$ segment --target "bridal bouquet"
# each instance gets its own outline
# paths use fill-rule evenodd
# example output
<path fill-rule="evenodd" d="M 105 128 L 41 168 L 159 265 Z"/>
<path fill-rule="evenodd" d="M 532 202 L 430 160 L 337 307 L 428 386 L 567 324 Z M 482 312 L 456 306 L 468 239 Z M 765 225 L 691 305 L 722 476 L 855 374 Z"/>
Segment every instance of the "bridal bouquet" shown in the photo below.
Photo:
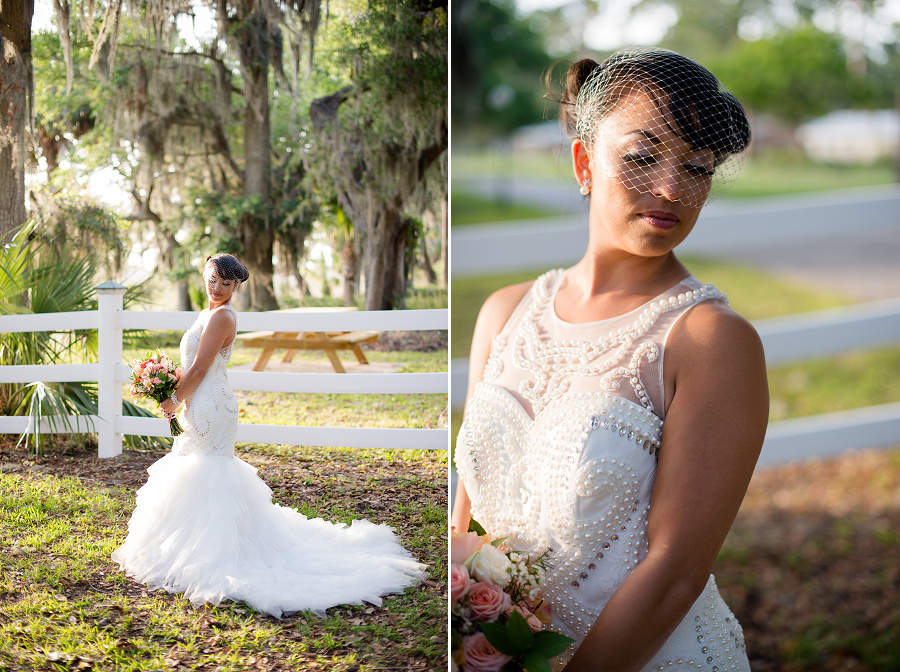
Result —
<path fill-rule="evenodd" d="M 149 353 L 148 357 L 143 360 L 135 360 L 131 363 L 132 369 L 130 393 L 134 396 L 152 398 L 158 405 L 172 394 L 176 388 L 181 378 L 182 369 L 157 348 L 155 353 Z M 169 421 L 171 433 L 173 437 L 179 436 L 184 431 L 177 419 L 173 417 Z"/>
<path fill-rule="evenodd" d="M 453 668 L 466 672 L 484 672 L 507 671 L 550 672 L 549 660 L 566 649 L 573 640 L 558 633 L 545 629 L 542 619 L 548 620 L 540 608 L 539 596 L 544 574 L 544 554 L 534 560 L 521 553 L 501 550 L 503 540 L 490 541 L 481 526 L 472 520 L 467 534 L 451 533 L 451 641 Z"/>

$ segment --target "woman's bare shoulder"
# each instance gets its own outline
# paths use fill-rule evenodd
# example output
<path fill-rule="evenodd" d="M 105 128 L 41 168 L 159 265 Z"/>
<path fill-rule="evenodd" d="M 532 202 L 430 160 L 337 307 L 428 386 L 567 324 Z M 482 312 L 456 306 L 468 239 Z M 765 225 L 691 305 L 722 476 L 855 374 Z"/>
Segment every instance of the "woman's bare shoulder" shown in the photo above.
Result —
<path fill-rule="evenodd" d="M 207 328 L 211 327 L 215 329 L 221 328 L 226 329 L 236 326 L 236 318 L 233 310 L 229 310 L 227 306 L 220 306 L 210 311 L 207 320 Z"/>
<path fill-rule="evenodd" d="M 534 281 L 527 281 L 501 288 L 493 292 L 485 301 L 480 309 L 476 324 L 474 338 L 480 340 L 484 338 L 490 340 L 500 332 L 526 294 L 532 286 Z"/>
<path fill-rule="evenodd" d="M 718 301 L 707 301 L 694 306 L 676 326 L 667 345 L 677 362 L 688 364 L 704 361 L 713 366 L 723 363 L 727 360 L 751 368 L 764 368 L 765 361 L 761 340 L 756 330 L 748 320 L 736 312 L 726 304 Z"/>

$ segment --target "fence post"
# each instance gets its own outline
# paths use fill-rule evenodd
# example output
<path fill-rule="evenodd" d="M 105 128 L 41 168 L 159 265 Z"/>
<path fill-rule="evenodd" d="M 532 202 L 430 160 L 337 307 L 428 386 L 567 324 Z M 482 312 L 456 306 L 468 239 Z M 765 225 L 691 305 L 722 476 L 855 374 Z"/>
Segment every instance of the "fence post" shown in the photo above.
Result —
<path fill-rule="evenodd" d="M 117 370 L 122 360 L 122 337 L 121 316 L 123 308 L 123 297 L 126 287 L 113 282 L 106 282 L 94 288 L 98 297 L 98 350 L 99 354 L 98 399 L 98 457 L 105 458 L 114 457 L 122 453 L 122 435 L 119 430 L 119 420 L 122 410 L 122 398 L 121 385 L 117 379 Z"/>

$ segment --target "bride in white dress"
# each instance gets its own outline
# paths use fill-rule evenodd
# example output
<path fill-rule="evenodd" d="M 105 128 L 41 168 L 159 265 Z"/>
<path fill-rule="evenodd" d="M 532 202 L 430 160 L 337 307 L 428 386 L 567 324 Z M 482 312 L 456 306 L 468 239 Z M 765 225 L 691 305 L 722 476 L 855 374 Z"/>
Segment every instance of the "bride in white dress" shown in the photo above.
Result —
<path fill-rule="evenodd" d="M 227 381 L 226 370 L 236 332 L 236 314 L 230 302 L 234 291 L 250 274 L 233 255 L 220 254 L 208 259 L 204 270 L 209 306 L 183 336 L 179 349 L 184 373 L 175 394 L 160 405 L 168 416 L 184 403 L 180 419 L 185 432 L 175 439 L 171 452 L 148 468 L 149 479 L 139 492 L 124 544 L 111 556 L 137 582 L 172 592 L 181 592 L 195 604 L 217 604 L 227 599 L 244 601 L 259 612 L 277 617 L 304 609 L 322 613 L 337 604 L 381 603 L 380 596 L 404 590 L 424 579 L 424 567 L 400 546 L 391 528 L 358 519 L 348 526 L 305 517 L 297 511 L 271 502 L 271 491 L 256 474 L 256 469 L 233 455 L 239 405 Z"/>
<path fill-rule="evenodd" d="M 710 571 L 740 505 L 761 448 L 769 411 L 763 350 L 753 327 L 729 308 L 723 293 L 694 279 L 672 251 L 689 234 L 716 180 L 727 179 L 729 164 L 749 143 L 750 129 L 742 108 L 703 67 L 670 51 L 643 50 L 618 53 L 602 64 L 583 60 L 570 67 L 560 115 L 571 135 L 575 175 L 589 201 L 589 246 L 584 258 L 568 270 L 553 270 L 534 281 L 498 290 L 486 301 L 478 317 L 471 352 L 469 396 L 455 454 L 460 480 L 453 515 L 454 528 L 463 532 L 473 516 L 493 538 L 505 537 L 508 547 L 538 555 L 547 552 L 550 563 L 542 596 L 551 614 L 550 627 L 576 640 L 553 664 L 555 670 L 613 672 L 664 670 L 749 671 L 742 629 L 721 598 Z"/>

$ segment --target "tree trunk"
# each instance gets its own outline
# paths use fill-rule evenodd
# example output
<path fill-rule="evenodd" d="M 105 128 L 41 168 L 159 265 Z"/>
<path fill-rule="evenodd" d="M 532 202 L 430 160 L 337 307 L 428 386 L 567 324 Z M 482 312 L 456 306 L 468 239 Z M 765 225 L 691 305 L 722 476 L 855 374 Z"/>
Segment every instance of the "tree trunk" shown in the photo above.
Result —
<path fill-rule="evenodd" d="M 246 212 L 239 219 L 239 236 L 243 246 L 244 262 L 250 271 L 248 286 L 241 301 L 249 303 L 246 307 L 261 311 L 278 310 L 274 287 L 274 232 L 268 212 L 270 202 L 272 145 L 271 140 L 268 78 L 268 21 L 262 13 L 256 12 L 245 18 L 236 36 L 239 56 L 244 83 L 244 145 L 245 149 L 244 196 L 261 198 L 263 215 Z"/>
<path fill-rule="evenodd" d="M 354 241 L 352 237 L 347 237 L 345 242 L 342 254 L 343 296 L 342 301 L 345 306 L 350 306 L 355 305 L 355 299 L 358 288 L 358 257 L 355 250 Z"/>
<path fill-rule="evenodd" d="M 405 309 L 405 298 L 412 283 L 409 282 L 412 268 L 407 263 L 408 255 L 412 253 L 411 260 L 415 260 L 415 247 L 410 251 L 409 246 L 409 228 L 414 225 L 408 217 L 401 216 L 398 235 L 393 239 L 395 264 L 395 272 L 392 287 L 392 309 Z"/>
<path fill-rule="evenodd" d="M 31 25 L 34 12 L 34 0 L 21 0 L 17 2 L 0 2 L 0 97 L 0 200 L 0 241 L 4 240 L 9 232 L 20 227 L 25 221 L 25 127 L 29 120 L 29 106 L 31 82 Z"/>
<path fill-rule="evenodd" d="M 420 266 L 426 274 L 427 283 L 433 285 L 437 283 L 437 275 L 430 260 L 427 249 L 427 236 L 423 234 L 421 240 L 421 257 Z"/>
<path fill-rule="evenodd" d="M 71 6 L 68 0 L 54 0 L 57 21 L 58 33 L 63 52 L 66 69 L 66 95 L 72 92 L 74 81 L 74 71 L 72 45 L 70 26 L 71 22 Z"/>
<path fill-rule="evenodd" d="M 397 285 L 398 267 L 405 272 L 404 261 L 404 254 L 406 243 L 406 222 L 397 209 L 385 204 L 376 213 L 370 226 L 368 226 L 367 248 L 369 253 L 366 274 L 366 310 L 389 310 L 395 308 L 394 304 L 400 289 Z"/>
<path fill-rule="evenodd" d="M 250 276 L 240 301 L 242 310 L 250 309 L 259 311 L 278 310 L 278 305 L 275 298 L 273 281 L 274 275 L 273 255 L 274 237 L 271 231 L 266 230 L 267 223 L 246 212 L 239 223 L 240 237 L 243 253 L 241 259 L 247 266 L 250 271 Z"/>
<path fill-rule="evenodd" d="M 176 283 L 177 301 L 177 311 L 192 311 L 193 309 L 189 288 L 189 284 L 187 280 L 181 280 Z"/>
<path fill-rule="evenodd" d="M 448 226 L 449 222 L 448 199 L 448 195 L 446 191 L 443 195 L 441 206 L 441 252 L 442 274 L 442 286 L 446 289 L 448 286 L 449 260 L 449 231 Z"/>

